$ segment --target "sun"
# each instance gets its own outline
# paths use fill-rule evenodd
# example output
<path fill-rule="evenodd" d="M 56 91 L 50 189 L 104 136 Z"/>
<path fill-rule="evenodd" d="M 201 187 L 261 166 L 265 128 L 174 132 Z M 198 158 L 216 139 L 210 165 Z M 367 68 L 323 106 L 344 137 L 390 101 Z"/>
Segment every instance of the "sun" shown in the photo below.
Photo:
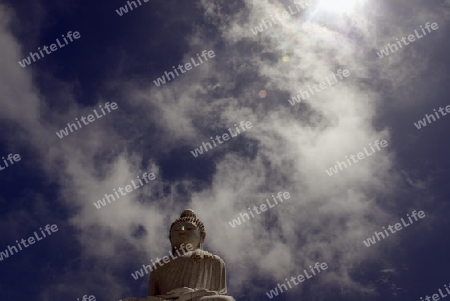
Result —
<path fill-rule="evenodd" d="M 325 10 L 334 12 L 343 13 L 353 11 L 356 7 L 357 6 L 363 2 L 365 0 L 320 0 L 319 3 L 320 10 Z"/>

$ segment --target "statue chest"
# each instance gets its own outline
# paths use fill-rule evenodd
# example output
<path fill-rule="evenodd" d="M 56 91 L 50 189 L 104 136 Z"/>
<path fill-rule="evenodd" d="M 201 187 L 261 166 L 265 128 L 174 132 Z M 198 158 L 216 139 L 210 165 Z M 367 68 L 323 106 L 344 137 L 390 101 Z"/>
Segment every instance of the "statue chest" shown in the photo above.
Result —
<path fill-rule="evenodd" d="M 215 291 L 220 291 L 224 282 L 221 278 L 221 271 L 220 262 L 214 259 L 204 258 L 199 260 L 195 260 L 191 257 L 189 258 L 179 258 L 157 269 L 157 277 L 156 281 L 160 292 L 164 294 L 176 288 L 188 287 L 194 289 L 205 289 Z"/>

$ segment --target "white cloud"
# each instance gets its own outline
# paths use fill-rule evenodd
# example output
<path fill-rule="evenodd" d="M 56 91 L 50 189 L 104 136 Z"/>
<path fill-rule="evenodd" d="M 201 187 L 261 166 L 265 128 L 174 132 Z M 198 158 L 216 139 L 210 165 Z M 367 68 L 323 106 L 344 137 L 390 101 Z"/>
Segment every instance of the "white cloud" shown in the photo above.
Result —
<path fill-rule="evenodd" d="M 79 230 L 78 239 L 83 248 L 82 260 L 95 258 L 100 266 L 130 262 L 129 253 L 139 251 L 146 252 L 148 260 L 166 252 L 169 223 L 187 207 L 192 207 L 205 223 L 208 245 L 224 257 L 231 275 L 229 284 L 236 292 L 245 280 L 260 274 L 270 278 L 274 285 L 287 277 L 296 275 L 316 261 L 327 262 L 331 269 L 318 279 L 322 281 L 366 291 L 349 276 L 349 266 L 374 255 L 361 242 L 391 216 L 374 201 L 380 194 L 394 193 L 399 174 L 392 170 L 395 160 L 389 129 L 378 129 L 373 126 L 377 105 L 381 102 L 377 90 L 368 88 L 360 82 L 374 68 L 379 68 L 380 73 L 395 79 L 393 85 L 402 83 L 412 74 L 417 74 L 423 67 L 413 66 L 398 70 L 396 64 L 405 59 L 400 56 L 373 63 L 364 60 L 372 45 L 345 38 L 344 28 L 325 24 L 305 23 L 300 15 L 282 27 L 274 27 L 255 37 L 249 28 L 270 14 L 269 6 L 256 4 L 246 20 L 244 10 L 231 16 L 225 13 L 215 14 L 221 9 L 218 1 L 202 1 L 206 16 L 214 19 L 220 27 L 220 36 L 213 41 L 204 42 L 202 29 L 193 34 L 191 49 L 181 61 L 185 62 L 203 49 L 214 49 L 217 57 L 160 88 L 155 88 L 151 82 L 145 90 L 131 86 L 128 99 L 120 99 L 117 112 L 58 141 L 53 133 L 71 120 L 93 110 L 72 104 L 66 113 L 50 112 L 45 100 L 37 91 L 32 76 L 36 69 L 20 67 L 17 62 L 24 53 L 4 21 L 0 29 L 0 44 L 3 54 L 0 64 L 1 73 L 1 117 L 22 126 L 26 134 L 20 138 L 38 150 L 47 172 L 61 184 L 60 201 L 74 212 L 69 224 Z M 211 186 L 199 192 L 190 188 L 191 198 L 189 206 L 174 201 L 184 197 L 175 190 L 179 183 L 191 188 L 195 179 L 186 178 L 169 184 L 159 177 L 152 183 L 99 210 L 93 206 L 93 202 L 142 173 L 141 167 L 156 161 L 156 155 L 177 147 L 195 148 L 202 141 L 209 141 L 210 128 L 218 134 L 240 120 L 250 120 L 255 126 L 242 135 L 257 147 L 256 154 L 235 151 L 237 141 L 231 141 L 210 151 L 216 167 Z M 163 131 L 163 135 L 151 135 L 155 148 L 147 153 L 133 153 L 133 146 L 113 125 L 125 115 L 125 103 L 135 111 L 151 111 L 152 121 Z M 320 82 L 339 68 L 347 68 L 351 73 L 350 77 L 304 101 L 308 105 L 297 112 L 298 107 L 291 107 L 286 99 L 308 85 Z M 291 200 L 275 207 L 235 229 L 229 227 L 228 222 L 247 209 L 247 204 L 260 204 L 274 192 L 290 191 Z M 378 139 L 386 139 L 391 146 L 330 178 L 323 170 Z M 107 288 L 130 276 L 129 273 L 101 278 Z M 144 239 L 138 240 L 130 235 L 138 224 L 148 231 Z M 69 270 L 52 289 L 58 290 L 66 285 L 72 277 Z M 220 93 L 211 98 L 212 86 L 205 82 L 215 79 Z M 279 61 L 271 62 L 262 59 L 262 52 L 273 54 Z M 258 90 L 269 86 L 267 99 L 257 98 Z M 335 43 L 321 44 L 321 38 L 330 39 L 336 36 L 343 39 Z M 232 69 L 229 52 L 241 56 Z M 95 270 L 90 279 L 103 277 L 104 271 Z M 228 151 L 225 156 L 215 156 L 219 147 Z M 174 192 L 169 196 L 161 193 L 166 185 Z M 51 123 L 40 118 L 43 111 L 52 119 Z M 281 63 L 280 57 L 289 54 L 289 63 Z M 218 47 L 220 39 L 228 46 L 225 50 Z M 246 45 L 256 45 L 251 56 Z M 198 118 L 205 118 L 206 122 L 199 127 Z M 161 172 L 157 162 L 151 171 Z M 392 33 L 405 32 L 393 26 Z M 102 156 L 112 150 L 110 160 Z M 1 20 L 8 15 L 0 10 Z M 123 251 L 124 244 L 133 250 Z M 137 267 L 128 267 L 131 274 Z"/>

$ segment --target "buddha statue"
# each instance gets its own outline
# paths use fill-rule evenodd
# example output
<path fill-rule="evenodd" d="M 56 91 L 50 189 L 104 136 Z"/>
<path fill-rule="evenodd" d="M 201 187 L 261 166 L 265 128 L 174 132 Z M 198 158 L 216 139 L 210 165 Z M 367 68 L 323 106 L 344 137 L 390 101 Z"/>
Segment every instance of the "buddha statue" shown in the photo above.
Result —
<path fill-rule="evenodd" d="M 233 297 L 227 296 L 226 279 L 226 271 L 224 261 L 218 256 L 203 250 L 203 243 L 206 235 L 203 224 L 192 210 L 184 210 L 179 218 L 173 222 L 170 229 L 169 238 L 172 248 L 172 255 L 178 253 L 179 256 L 170 258 L 164 261 L 164 264 L 151 271 L 149 281 L 147 298 L 143 299 L 135 298 L 127 298 L 123 301 L 161 301 L 165 300 L 182 301 L 236 301 Z M 179 250 L 185 248 L 188 250 L 180 254 Z"/>

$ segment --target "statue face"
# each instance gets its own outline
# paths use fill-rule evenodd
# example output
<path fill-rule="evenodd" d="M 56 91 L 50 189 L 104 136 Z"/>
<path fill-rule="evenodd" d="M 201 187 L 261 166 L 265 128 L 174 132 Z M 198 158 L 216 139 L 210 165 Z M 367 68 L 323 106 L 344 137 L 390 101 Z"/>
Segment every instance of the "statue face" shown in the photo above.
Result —
<path fill-rule="evenodd" d="M 190 222 L 184 221 L 180 221 L 175 224 L 172 228 L 170 232 L 170 240 L 173 247 L 180 248 L 181 244 L 185 245 L 189 243 L 196 249 L 200 247 L 200 245 L 203 241 L 204 237 L 202 237 L 200 230 L 195 224 Z"/>

